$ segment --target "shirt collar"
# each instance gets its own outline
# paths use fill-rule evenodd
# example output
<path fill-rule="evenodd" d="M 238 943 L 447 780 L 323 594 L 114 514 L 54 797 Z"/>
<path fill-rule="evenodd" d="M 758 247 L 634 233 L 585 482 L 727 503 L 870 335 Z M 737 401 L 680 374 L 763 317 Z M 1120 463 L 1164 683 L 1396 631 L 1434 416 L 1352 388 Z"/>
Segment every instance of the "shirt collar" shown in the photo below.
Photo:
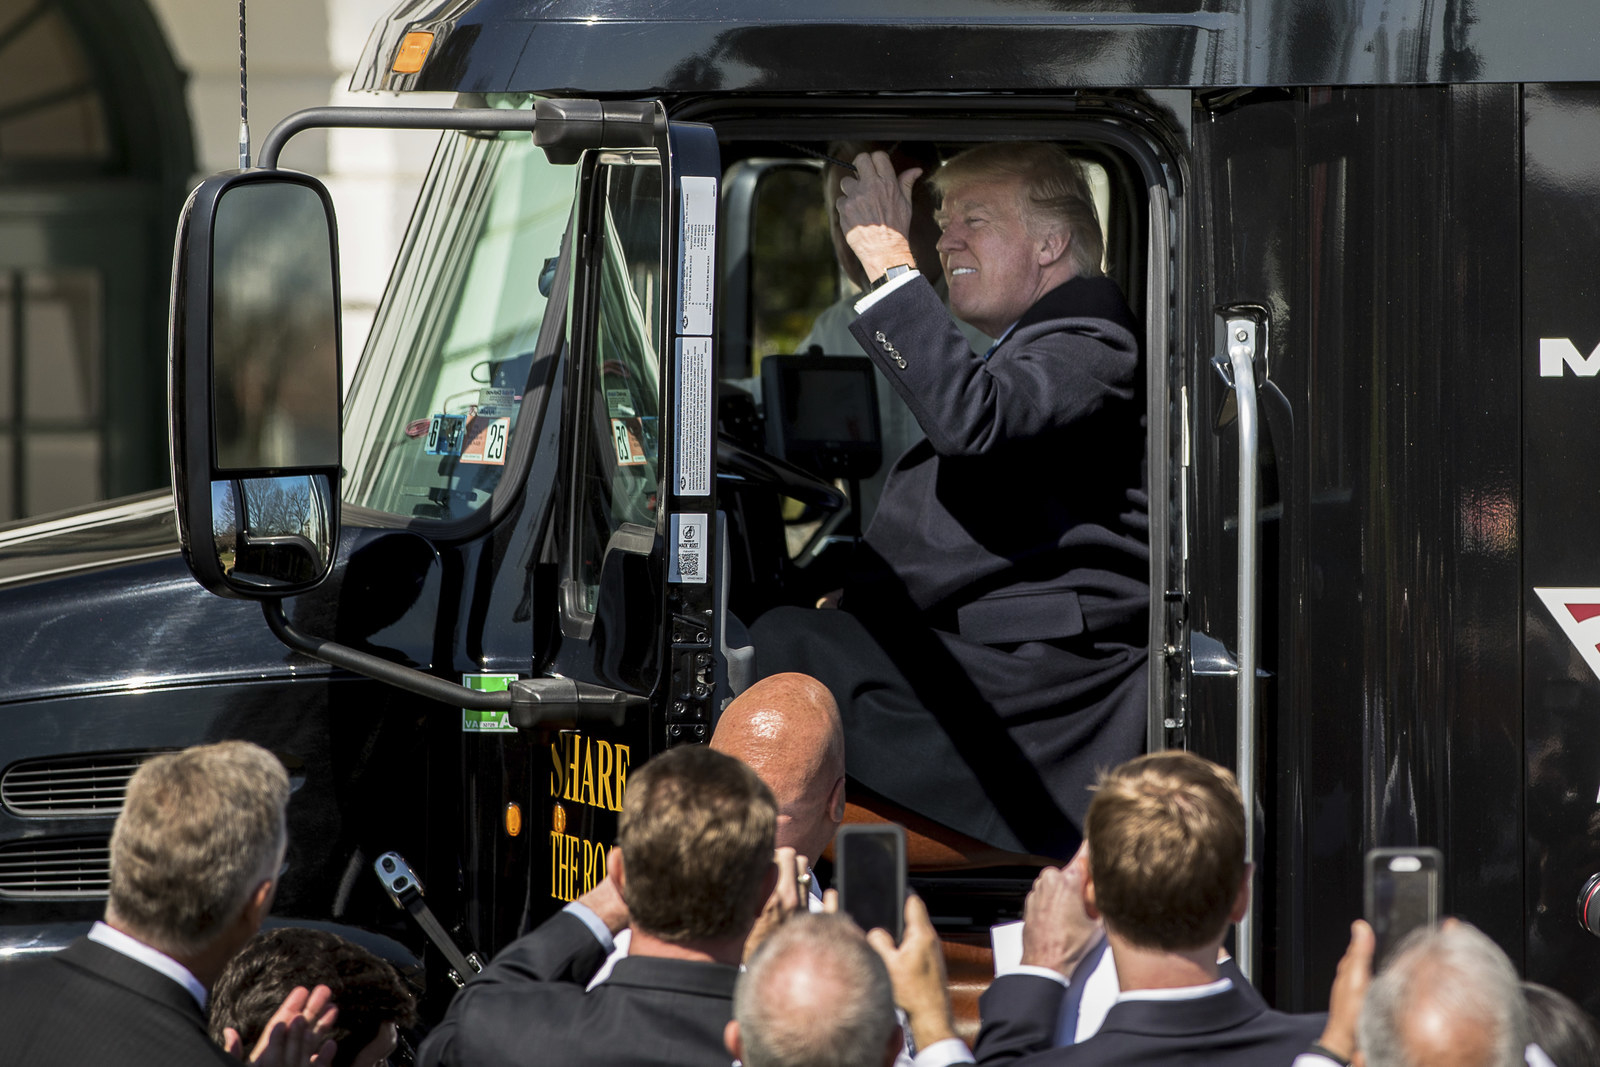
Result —
<path fill-rule="evenodd" d="M 208 998 L 207 990 L 189 970 L 176 960 L 152 947 L 100 921 L 95 921 L 87 935 L 90 940 L 145 965 L 177 982 L 186 989 L 197 1002 L 202 1012 L 206 1010 Z"/>
<path fill-rule="evenodd" d="M 1178 1001 L 1199 999 L 1229 991 L 1232 987 L 1232 982 L 1229 978 L 1223 977 L 1212 983 L 1196 986 L 1159 989 L 1145 989 L 1125 991 L 1119 994 L 1116 1002 L 1129 1001 Z"/>

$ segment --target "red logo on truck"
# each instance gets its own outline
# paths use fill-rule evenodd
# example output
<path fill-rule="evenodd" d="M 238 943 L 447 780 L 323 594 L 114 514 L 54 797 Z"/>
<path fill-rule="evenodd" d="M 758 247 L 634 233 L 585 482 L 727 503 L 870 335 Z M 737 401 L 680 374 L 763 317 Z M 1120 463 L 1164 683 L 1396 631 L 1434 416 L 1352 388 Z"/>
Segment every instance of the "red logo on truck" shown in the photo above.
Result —
<path fill-rule="evenodd" d="M 1600 588 L 1535 587 L 1535 591 L 1595 675 L 1600 678 Z"/>

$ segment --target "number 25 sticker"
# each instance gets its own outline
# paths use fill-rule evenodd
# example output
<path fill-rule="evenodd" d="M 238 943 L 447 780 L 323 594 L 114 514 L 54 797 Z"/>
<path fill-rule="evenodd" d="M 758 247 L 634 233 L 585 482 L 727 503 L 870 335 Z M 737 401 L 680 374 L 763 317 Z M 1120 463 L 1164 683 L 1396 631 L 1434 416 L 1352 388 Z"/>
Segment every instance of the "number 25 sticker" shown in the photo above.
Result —
<path fill-rule="evenodd" d="M 460 457 L 463 463 L 503 465 L 509 436 L 510 421 L 509 416 L 486 420 L 474 418 L 468 428 L 468 436 Z"/>

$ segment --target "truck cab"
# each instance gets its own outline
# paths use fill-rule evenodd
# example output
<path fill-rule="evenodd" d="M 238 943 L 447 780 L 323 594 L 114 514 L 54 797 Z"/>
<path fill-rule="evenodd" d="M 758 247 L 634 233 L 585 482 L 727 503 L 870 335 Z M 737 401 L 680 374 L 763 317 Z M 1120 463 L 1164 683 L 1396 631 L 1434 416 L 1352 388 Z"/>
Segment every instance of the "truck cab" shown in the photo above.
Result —
<path fill-rule="evenodd" d="M 1591 712 L 1600 699 L 1589 621 L 1600 584 L 1583 534 L 1600 506 L 1578 472 L 1598 430 L 1588 414 L 1600 320 L 1577 258 L 1600 226 L 1590 207 L 1600 70 L 1572 44 L 1596 28 L 1585 4 L 1551 4 L 1539 22 L 1394 0 L 1331 15 L 1312 3 L 1158 5 L 964 2 L 909 16 L 893 3 L 683 4 L 406 0 L 373 29 L 355 88 L 459 94 L 423 188 L 343 409 L 338 462 L 295 466 L 330 479 L 324 540 L 302 523 L 250 541 L 257 556 L 317 562 L 244 590 L 217 529 L 216 453 L 190 402 L 211 379 L 174 377 L 178 515 L 165 494 L 0 531 L 0 627 L 13 634 L 0 727 L 0 883 L 11 953 L 49 949 L 99 912 L 106 840 L 125 778 L 144 753 L 225 736 L 261 741 L 297 776 L 281 916 L 376 933 L 425 972 L 442 1009 L 445 960 L 387 899 L 370 865 L 391 850 L 408 857 L 451 936 L 485 957 L 601 878 L 630 769 L 669 745 L 705 742 L 725 701 L 750 678 L 747 625 L 771 606 L 811 603 L 834 585 L 871 509 L 859 488 L 861 435 L 805 432 L 778 397 L 784 376 L 854 366 L 842 352 L 800 352 L 813 319 L 851 289 L 831 247 L 823 181 L 833 143 L 928 143 L 941 156 L 996 139 L 1059 142 L 1090 172 L 1113 277 L 1143 326 L 1151 603 L 1148 747 L 1188 747 L 1235 769 L 1252 809 L 1257 898 L 1234 946 L 1249 976 L 1279 1009 L 1319 1010 L 1361 899 L 1362 853 L 1379 845 L 1434 845 L 1444 852 L 1443 906 L 1486 930 L 1533 979 L 1600 1005 L 1580 900 L 1597 870 Z M 954 940 L 1017 908 L 1027 868 L 926 875 Z M 200 358 L 180 312 L 213 284 L 179 264 L 173 344 Z M 868 373 L 801 413 L 822 422 L 878 384 Z M 318 113 L 272 135 L 272 155 L 297 128 L 356 120 Z M 283 477 L 290 464 L 239 466 L 240 477 Z M 397 670 L 456 688 L 397 685 Z"/>

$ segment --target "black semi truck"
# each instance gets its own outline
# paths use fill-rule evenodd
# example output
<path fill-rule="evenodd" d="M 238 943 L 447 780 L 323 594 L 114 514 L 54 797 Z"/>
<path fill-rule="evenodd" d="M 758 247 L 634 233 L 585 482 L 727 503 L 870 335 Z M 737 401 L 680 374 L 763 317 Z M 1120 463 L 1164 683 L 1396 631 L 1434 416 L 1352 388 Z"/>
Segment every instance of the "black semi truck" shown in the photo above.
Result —
<path fill-rule="evenodd" d="M 1107 239 L 1107 266 L 1145 327 L 1151 582 L 1149 746 L 1185 746 L 1236 768 L 1256 811 L 1257 898 L 1235 946 L 1257 985 L 1279 1008 L 1320 1009 L 1362 897 L 1362 856 L 1372 846 L 1433 845 L 1444 852 L 1443 907 L 1488 931 L 1529 976 L 1600 1010 L 1600 944 L 1581 921 L 1600 859 L 1600 498 L 1590 464 L 1600 445 L 1600 286 L 1587 263 L 1600 238 L 1600 12 L 1585 0 L 1518 5 L 1420 0 L 951 0 L 914 6 L 881 1 L 405 0 L 373 30 L 354 88 L 457 92 L 456 111 L 322 110 L 290 118 L 261 145 L 260 167 L 205 182 L 185 212 L 172 303 L 175 489 L 0 531 L 0 953 L 58 948 L 100 913 L 109 832 L 127 776 L 145 754 L 223 737 L 251 738 L 281 754 L 297 782 L 279 916 L 374 934 L 425 970 L 441 1004 L 450 960 L 390 902 L 372 864 L 391 851 L 408 860 L 450 937 L 485 956 L 599 879 L 630 768 L 666 746 L 703 741 L 748 667 L 740 621 L 826 591 L 865 520 L 851 448 L 786 435 L 761 387 L 842 289 L 822 203 L 821 163 L 833 142 L 930 142 L 944 155 L 983 141 L 1036 138 L 1065 144 L 1089 169 Z M 273 168 L 284 139 L 318 124 L 445 128 L 341 414 L 331 213 L 315 182 Z M 944 886 L 951 901 L 1016 882 L 973 875 Z"/>

